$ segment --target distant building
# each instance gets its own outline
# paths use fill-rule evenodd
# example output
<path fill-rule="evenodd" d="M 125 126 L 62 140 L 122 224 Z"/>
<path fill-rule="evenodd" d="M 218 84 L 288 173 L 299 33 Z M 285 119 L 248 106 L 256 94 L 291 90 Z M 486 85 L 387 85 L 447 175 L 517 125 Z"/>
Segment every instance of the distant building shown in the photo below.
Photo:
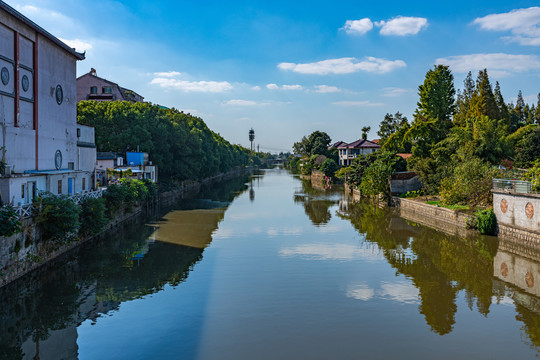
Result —
<path fill-rule="evenodd" d="M 158 179 L 158 167 L 152 163 L 149 159 L 148 153 L 142 152 L 126 152 L 126 162 L 121 155 L 112 152 L 97 152 L 97 161 L 96 176 L 99 186 L 105 186 L 111 182 L 115 181 L 122 177 L 127 177 L 125 175 L 131 173 L 128 177 L 136 179 L 147 179 L 157 183 Z"/>
<path fill-rule="evenodd" d="M 144 102 L 144 97 L 129 89 L 121 87 L 118 84 L 106 79 L 98 77 L 96 70 L 92 68 L 90 72 L 77 78 L 77 102 L 84 100 L 109 101 L 128 101 L 133 103 L 138 102 Z"/>
<path fill-rule="evenodd" d="M 337 146 L 339 153 L 339 161 L 340 165 L 347 166 L 351 165 L 352 161 L 360 155 L 364 155 L 372 153 L 380 149 L 380 145 L 368 140 L 364 139 L 360 139 L 356 141 L 349 144 L 344 143 Z"/>
<path fill-rule="evenodd" d="M 41 191 L 46 191 L 56 194 L 73 194 L 91 189 L 95 162 L 93 159 L 95 151 L 93 128 L 76 125 L 76 61 L 85 59 L 85 55 L 77 52 L 4 2 L 0 1 L 0 130 L 0 157 L 6 168 L 0 176 L 0 192 L 2 201 L 19 205 L 31 203 L 34 197 Z"/>

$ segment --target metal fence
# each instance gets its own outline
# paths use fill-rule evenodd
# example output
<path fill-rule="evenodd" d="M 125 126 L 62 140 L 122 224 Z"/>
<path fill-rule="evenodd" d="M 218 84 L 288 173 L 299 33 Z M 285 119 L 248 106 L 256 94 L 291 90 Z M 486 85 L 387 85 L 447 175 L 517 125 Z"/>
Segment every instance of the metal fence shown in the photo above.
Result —
<path fill-rule="evenodd" d="M 104 189 L 100 189 L 93 191 L 84 191 L 80 193 L 70 196 L 74 202 L 78 205 L 86 199 L 91 198 L 97 199 L 103 196 Z M 30 203 L 32 204 L 27 204 L 15 207 L 14 208 L 15 212 L 18 214 L 21 219 L 32 217 L 35 208 L 34 204 Z"/>
<path fill-rule="evenodd" d="M 519 180 L 499 179 L 493 179 L 493 189 L 496 190 L 512 192 L 519 193 L 532 193 L 532 183 L 528 181 Z"/>

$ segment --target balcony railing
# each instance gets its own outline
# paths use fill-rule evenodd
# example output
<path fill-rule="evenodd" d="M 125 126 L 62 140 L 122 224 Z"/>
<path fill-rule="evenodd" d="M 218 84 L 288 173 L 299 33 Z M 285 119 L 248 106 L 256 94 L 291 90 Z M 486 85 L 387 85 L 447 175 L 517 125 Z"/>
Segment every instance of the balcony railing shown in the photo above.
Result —
<path fill-rule="evenodd" d="M 532 193 L 532 183 L 528 181 L 519 180 L 499 179 L 493 179 L 493 189 L 495 190 L 504 191 L 527 194 L 528 193 Z"/>
<path fill-rule="evenodd" d="M 93 198 L 95 199 L 99 198 L 103 196 L 104 189 L 101 189 L 93 191 L 84 191 L 71 196 L 74 202 L 78 205 L 84 200 L 89 198 Z M 21 219 L 32 217 L 34 212 L 35 207 L 33 203 L 27 204 L 14 207 L 15 212 L 18 214 Z"/>

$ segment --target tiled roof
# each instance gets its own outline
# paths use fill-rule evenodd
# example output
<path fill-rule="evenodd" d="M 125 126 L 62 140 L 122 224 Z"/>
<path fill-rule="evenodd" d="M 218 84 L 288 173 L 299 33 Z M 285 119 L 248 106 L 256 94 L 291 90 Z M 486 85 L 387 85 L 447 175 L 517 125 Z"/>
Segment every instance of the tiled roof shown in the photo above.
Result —
<path fill-rule="evenodd" d="M 380 145 L 366 139 L 360 139 L 348 144 L 345 143 L 339 146 L 338 145 L 338 149 L 350 149 L 371 148 L 380 148 Z"/>
<path fill-rule="evenodd" d="M 396 155 L 401 157 L 402 158 L 406 160 L 413 155 L 410 153 L 397 153 Z"/>

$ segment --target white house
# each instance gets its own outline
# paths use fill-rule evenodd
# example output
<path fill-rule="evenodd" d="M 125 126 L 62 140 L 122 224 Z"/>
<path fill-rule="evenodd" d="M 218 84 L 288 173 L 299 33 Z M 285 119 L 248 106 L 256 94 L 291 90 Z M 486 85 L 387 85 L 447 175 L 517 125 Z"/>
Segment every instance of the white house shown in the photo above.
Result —
<path fill-rule="evenodd" d="M 381 146 L 374 142 L 366 139 L 360 139 L 356 141 L 348 144 L 346 143 L 340 142 L 341 144 L 337 143 L 337 148 L 339 152 L 339 161 L 340 165 L 347 166 L 351 165 L 352 161 L 360 155 L 364 155 L 369 154 L 378 150 Z"/>
<path fill-rule="evenodd" d="M 85 58 L 84 54 L 79 53 L 5 3 L 0 0 L 0 125 L 1 129 L 0 142 L 0 156 L 6 168 L 0 178 L 0 193 L 3 202 L 10 202 L 16 205 L 29 203 L 38 191 L 48 191 L 57 194 L 73 194 L 93 187 L 92 181 L 95 164 L 95 147 L 92 129 L 76 124 L 76 62 Z"/>

